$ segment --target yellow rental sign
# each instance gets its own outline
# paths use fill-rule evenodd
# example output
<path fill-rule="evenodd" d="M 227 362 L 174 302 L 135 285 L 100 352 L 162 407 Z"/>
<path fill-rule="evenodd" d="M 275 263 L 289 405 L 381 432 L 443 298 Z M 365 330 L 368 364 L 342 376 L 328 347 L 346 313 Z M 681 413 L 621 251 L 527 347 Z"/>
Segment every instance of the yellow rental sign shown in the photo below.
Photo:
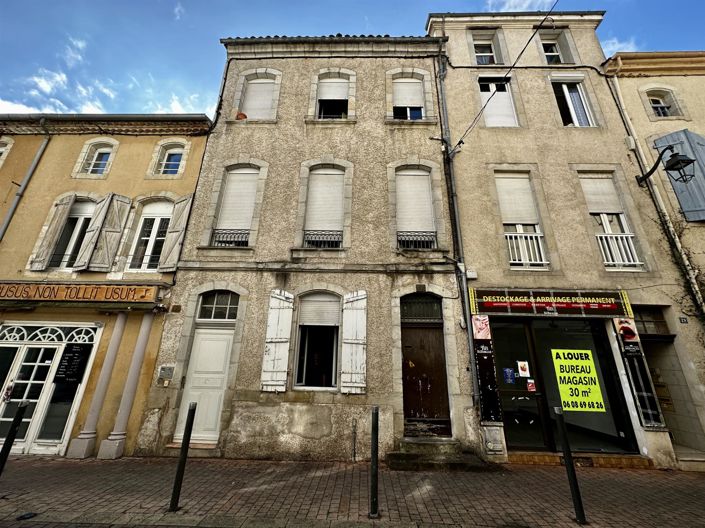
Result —
<path fill-rule="evenodd" d="M 562 408 L 566 411 L 593 412 L 606 412 L 595 366 L 591 350 L 575 350 L 553 349 L 551 352 L 560 393 Z"/>

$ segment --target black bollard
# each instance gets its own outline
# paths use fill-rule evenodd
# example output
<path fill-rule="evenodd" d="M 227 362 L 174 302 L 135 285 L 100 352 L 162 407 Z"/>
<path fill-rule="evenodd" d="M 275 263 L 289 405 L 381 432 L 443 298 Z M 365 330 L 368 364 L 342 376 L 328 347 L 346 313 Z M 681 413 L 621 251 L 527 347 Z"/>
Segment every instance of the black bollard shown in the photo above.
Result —
<path fill-rule="evenodd" d="M 569 444 L 566 426 L 562 407 L 554 407 L 554 411 L 556 416 L 558 427 L 569 484 L 576 516 L 575 520 L 579 525 L 587 524 L 580 491 L 571 450 Z"/>
<path fill-rule="evenodd" d="M 371 460 L 370 483 L 370 500 L 368 517 L 373 519 L 379 517 L 378 504 L 378 448 L 379 426 L 379 407 L 375 405 L 372 409 L 371 438 Z"/>
<path fill-rule="evenodd" d="M 176 474 L 169 508 L 168 512 L 176 512 L 179 508 L 179 500 L 185 469 L 193 426 L 197 404 L 196 402 L 190 402 L 183 435 L 179 460 Z"/>
<path fill-rule="evenodd" d="M 0 451 L 0 474 L 1 476 L 5 466 L 16 437 L 19 428 L 26 411 L 29 402 L 25 401 L 21 401 L 19 404 L 1 450 Z"/>

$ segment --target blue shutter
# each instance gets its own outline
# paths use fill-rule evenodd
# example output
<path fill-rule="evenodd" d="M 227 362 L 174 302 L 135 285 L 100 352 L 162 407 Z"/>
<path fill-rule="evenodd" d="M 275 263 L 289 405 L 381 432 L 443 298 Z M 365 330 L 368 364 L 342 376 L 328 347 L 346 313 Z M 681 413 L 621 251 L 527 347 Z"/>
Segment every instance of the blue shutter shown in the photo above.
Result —
<path fill-rule="evenodd" d="M 660 152 L 664 146 L 673 145 L 675 153 L 683 154 L 696 160 L 694 165 L 695 175 L 693 179 L 687 183 L 674 182 L 670 177 L 669 180 L 679 202 L 682 211 L 687 221 L 705 221 L 705 138 L 686 129 L 661 136 L 653 142 Z M 663 158 L 670 158 L 669 153 Z"/>

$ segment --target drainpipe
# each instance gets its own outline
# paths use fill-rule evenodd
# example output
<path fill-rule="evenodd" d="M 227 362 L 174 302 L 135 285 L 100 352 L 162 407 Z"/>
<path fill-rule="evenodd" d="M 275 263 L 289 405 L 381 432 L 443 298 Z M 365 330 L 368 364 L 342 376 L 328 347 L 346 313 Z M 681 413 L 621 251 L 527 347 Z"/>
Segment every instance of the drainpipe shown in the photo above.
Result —
<path fill-rule="evenodd" d="M 680 263 L 701 320 L 705 320 L 705 303 L 696 279 L 697 273 L 684 249 L 676 232 L 658 188 L 651 178 L 647 178 L 646 184 L 662 225 L 669 240 L 671 248 Z M 635 130 L 624 104 L 620 87 L 616 75 L 607 76 L 608 84 L 614 94 L 627 132 L 634 140 L 636 157 L 642 173 L 646 172 L 648 164 Z"/>
<path fill-rule="evenodd" d="M 446 57 L 439 48 L 438 60 L 439 66 L 438 74 L 439 82 L 439 105 L 441 113 L 442 149 L 444 157 L 444 170 L 446 175 L 449 199 L 451 227 L 453 233 L 455 269 L 456 279 L 459 286 L 461 303 L 466 326 L 466 330 L 473 384 L 472 400 L 474 405 L 478 405 L 480 388 L 477 373 L 472 329 L 472 325 L 466 269 L 464 262 L 464 253 L 454 173 L 453 159 L 456 152 L 451 152 L 450 133 L 444 83 L 447 72 Z"/>
<path fill-rule="evenodd" d="M 9 225 L 24 194 L 45 151 L 51 137 L 45 125 L 46 118 L 42 117 L 39 122 L 44 131 L 45 135 L 43 140 L 25 176 L 18 189 L 0 228 L 0 241 L 2 241 L 9 227 Z"/>

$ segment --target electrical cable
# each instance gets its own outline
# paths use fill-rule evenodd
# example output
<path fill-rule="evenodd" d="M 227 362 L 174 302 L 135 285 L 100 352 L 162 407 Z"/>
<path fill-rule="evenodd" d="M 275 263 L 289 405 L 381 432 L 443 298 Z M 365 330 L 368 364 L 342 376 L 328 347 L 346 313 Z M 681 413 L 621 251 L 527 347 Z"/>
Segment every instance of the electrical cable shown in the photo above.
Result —
<path fill-rule="evenodd" d="M 552 13 L 560 0 L 555 0 L 553 4 L 539 24 L 535 28 L 532 34 L 516 58 L 514 62 L 509 68 L 502 78 L 502 82 L 506 82 L 509 76 L 538 32 L 541 29 Z M 451 149 L 449 153 L 452 157 L 462 145 L 468 134 L 474 129 L 487 106 L 497 92 L 495 89 L 491 94 L 483 105 L 453 148 Z"/>

